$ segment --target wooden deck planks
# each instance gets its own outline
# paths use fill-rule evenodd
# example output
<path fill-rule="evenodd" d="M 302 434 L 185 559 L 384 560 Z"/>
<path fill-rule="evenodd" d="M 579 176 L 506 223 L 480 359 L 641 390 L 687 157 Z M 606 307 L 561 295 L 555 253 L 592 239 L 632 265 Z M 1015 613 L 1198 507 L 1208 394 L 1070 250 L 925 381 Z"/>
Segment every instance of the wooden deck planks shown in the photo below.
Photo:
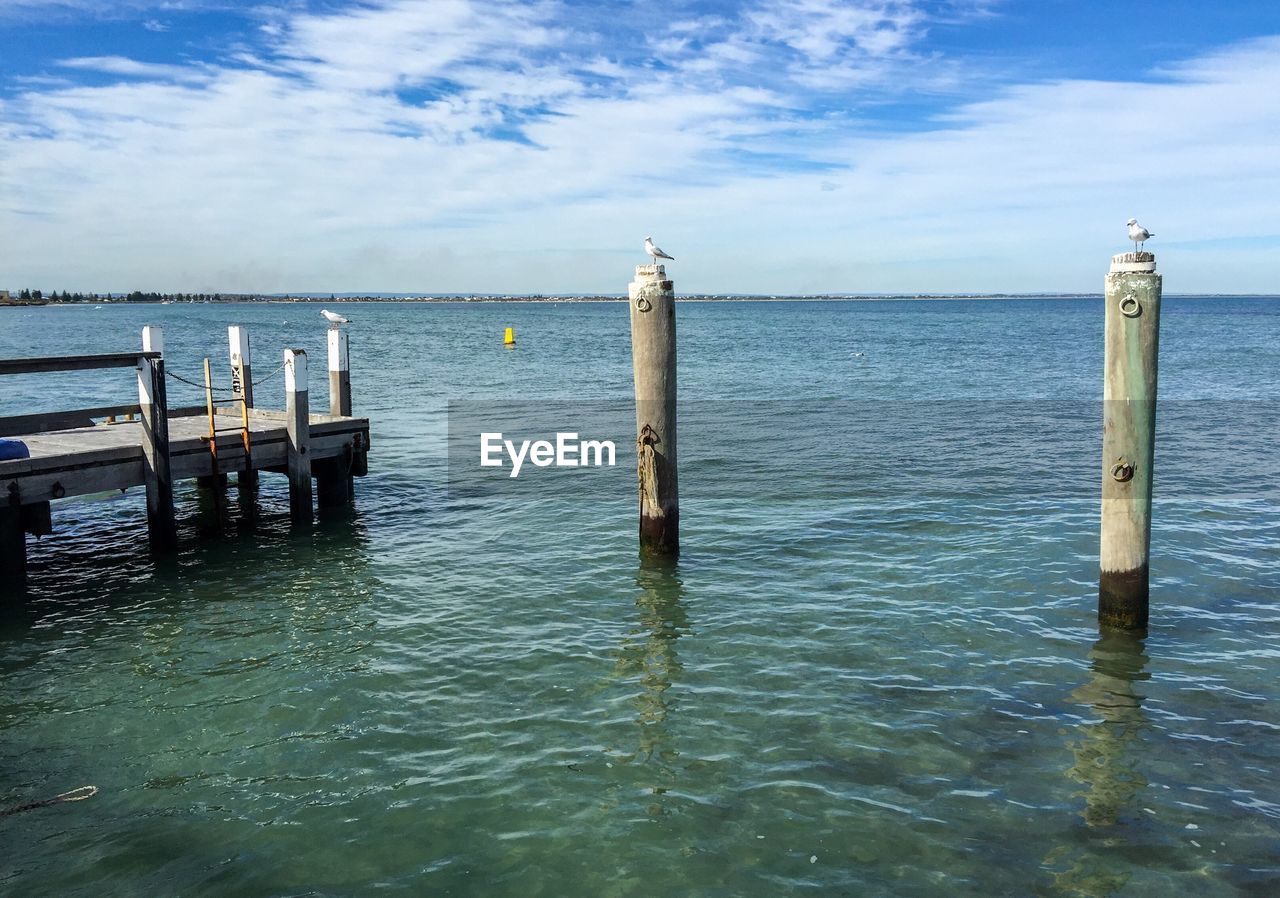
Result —
<path fill-rule="evenodd" d="M 151 551 L 161 555 L 177 547 L 172 482 L 190 478 L 219 491 L 226 483 L 225 474 L 236 473 L 242 498 L 255 492 L 259 470 L 289 474 L 291 515 L 296 526 L 314 521 L 312 477 L 318 480 L 321 510 L 352 503 L 351 477 L 367 473 L 369 419 L 351 417 L 348 405 L 337 404 L 328 415 L 309 415 L 305 351 L 293 349 L 284 351 L 287 412 L 253 409 L 248 334 L 239 326 L 230 327 L 228 334 L 234 389 L 242 400 L 231 408 L 173 407 L 167 403 L 162 329 L 150 325 L 143 329 L 142 352 L 0 360 L 0 375 L 136 368 L 138 403 L 0 417 L 0 434 L 26 443 L 29 458 L 0 461 L 0 578 L 26 575 L 25 533 L 40 535 L 52 532 L 49 501 L 140 486 L 146 489 L 148 535 Z M 213 405 L 210 361 L 205 359 L 206 402 Z M 139 419 L 108 424 L 101 419 L 125 414 Z M 345 335 L 330 335 L 330 345 L 346 346 Z"/>
<path fill-rule="evenodd" d="M 121 423 L 15 436 L 26 444 L 32 458 L 0 461 L 0 488 L 10 494 L 16 486 L 21 505 L 143 485 L 144 475 L 141 422 Z M 173 479 L 187 479 L 215 473 L 207 440 L 209 423 L 203 415 L 168 418 L 170 440 L 169 453 Z M 350 453 L 353 444 L 367 445 L 369 419 L 312 415 L 309 420 L 311 440 L 310 453 L 315 459 L 338 458 Z M 251 457 L 253 470 L 280 469 L 287 464 L 287 436 L 283 413 L 253 409 L 250 415 Z M 230 429 L 240 418 L 218 415 L 219 426 L 225 417 L 228 430 L 218 432 L 218 474 L 244 470 L 243 444 L 238 429 Z"/>

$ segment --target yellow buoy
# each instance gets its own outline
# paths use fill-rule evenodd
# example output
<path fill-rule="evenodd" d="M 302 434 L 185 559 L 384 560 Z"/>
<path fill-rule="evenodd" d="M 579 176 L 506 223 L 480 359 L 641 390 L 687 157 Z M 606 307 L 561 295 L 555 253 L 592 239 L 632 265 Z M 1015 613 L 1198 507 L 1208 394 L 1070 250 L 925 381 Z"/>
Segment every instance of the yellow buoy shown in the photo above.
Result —
<path fill-rule="evenodd" d="M 504 345 L 511 347 L 515 346 L 514 328 L 510 327 L 505 328 Z"/>

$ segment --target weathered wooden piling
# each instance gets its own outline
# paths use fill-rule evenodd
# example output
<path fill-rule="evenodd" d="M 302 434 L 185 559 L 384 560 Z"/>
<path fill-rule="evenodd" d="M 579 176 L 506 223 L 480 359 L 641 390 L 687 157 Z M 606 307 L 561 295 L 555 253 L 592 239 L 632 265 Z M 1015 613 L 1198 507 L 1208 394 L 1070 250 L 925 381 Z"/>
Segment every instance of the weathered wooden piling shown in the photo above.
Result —
<path fill-rule="evenodd" d="M 1162 279 L 1155 271 L 1155 256 L 1149 252 L 1131 252 L 1114 255 L 1105 282 L 1105 333 L 1104 416 L 1099 597 L 1099 623 L 1116 628 L 1139 629 L 1148 625 L 1149 560 L 1157 388 L 1159 322 Z"/>
<path fill-rule="evenodd" d="M 26 535 L 47 535 L 52 533 L 52 522 L 50 501 L 44 501 L 22 504 L 21 490 L 16 483 L 11 483 L 6 495 L 0 497 L 0 575 L 18 581 L 24 579 L 27 565 L 26 544 Z"/>
<path fill-rule="evenodd" d="M 241 326 L 233 325 L 228 327 L 229 360 L 231 371 L 231 386 L 233 399 L 243 402 L 246 410 L 254 408 L 251 353 L 248 330 Z M 252 506 L 253 492 L 258 487 L 258 473 L 250 464 L 246 464 L 246 469 L 237 473 L 237 486 L 241 493 L 240 499 L 243 507 Z"/>
<path fill-rule="evenodd" d="M 25 575 L 27 565 L 25 531 L 22 521 L 22 511 L 20 505 L 6 501 L 0 496 L 0 574 L 7 579 L 21 580 Z"/>
<path fill-rule="evenodd" d="M 635 280 L 628 287 L 631 327 L 637 435 L 637 464 L 639 503 L 639 539 L 642 552 L 673 556 L 679 554 L 679 513 L 677 463 L 677 368 L 675 302 L 673 283 L 666 279 L 665 267 L 655 264 L 636 266 Z"/>
<path fill-rule="evenodd" d="M 310 438 L 307 357 L 303 349 L 285 349 L 284 354 L 284 371 L 286 396 L 287 472 L 289 481 L 290 513 L 295 524 L 310 524 L 312 520 L 312 480 L 309 450 Z"/>
<path fill-rule="evenodd" d="M 349 356 L 349 334 L 337 327 L 331 327 L 328 331 L 328 355 L 330 416 L 350 416 L 352 407 Z M 345 506 L 353 501 L 354 495 L 352 453 L 345 456 L 327 460 L 322 464 L 314 465 L 316 481 L 317 502 L 319 509 L 331 509 Z"/>
<path fill-rule="evenodd" d="M 314 463 L 313 468 L 316 484 L 316 502 L 319 509 L 325 511 L 344 507 L 352 503 L 354 496 L 350 457 L 327 459 Z"/>
<path fill-rule="evenodd" d="M 148 358 L 140 357 L 138 363 L 138 382 L 145 484 L 150 545 L 153 552 L 161 553 L 173 550 L 178 544 L 173 499 L 173 485 L 170 468 L 168 411 L 163 354 L 163 333 L 160 327 L 146 326 L 143 331 L 143 352 L 160 353 L 160 357 Z"/>

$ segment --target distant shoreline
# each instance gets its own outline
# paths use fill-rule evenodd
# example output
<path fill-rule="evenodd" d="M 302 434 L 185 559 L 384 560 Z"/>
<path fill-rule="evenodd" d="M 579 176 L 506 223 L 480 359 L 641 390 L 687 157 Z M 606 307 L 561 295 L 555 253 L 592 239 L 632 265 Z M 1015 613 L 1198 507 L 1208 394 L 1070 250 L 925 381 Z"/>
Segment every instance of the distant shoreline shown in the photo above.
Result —
<path fill-rule="evenodd" d="M 103 295 L 90 299 L 65 301 L 61 300 L 18 301 L 0 302 L 0 307 L 116 305 L 205 305 L 327 303 L 424 303 L 428 304 L 489 303 L 579 303 L 627 302 L 624 295 L 446 295 L 338 295 L 324 296 L 257 295 L 229 296 L 224 294 L 221 299 L 197 301 L 170 299 L 125 300 L 124 295 Z M 952 294 L 822 294 L 774 295 L 695 294 L 677 295 L 679 302 L 840 302 L 990 300 L 1054 300 L 1101 299 L 1101 293 L 956 293 Z M 1279 299 L 1277 294 L 1220 294 L 1172 293 L 1164 295 L 1166 299 L 1190 297 L 1212 299 Z"/>

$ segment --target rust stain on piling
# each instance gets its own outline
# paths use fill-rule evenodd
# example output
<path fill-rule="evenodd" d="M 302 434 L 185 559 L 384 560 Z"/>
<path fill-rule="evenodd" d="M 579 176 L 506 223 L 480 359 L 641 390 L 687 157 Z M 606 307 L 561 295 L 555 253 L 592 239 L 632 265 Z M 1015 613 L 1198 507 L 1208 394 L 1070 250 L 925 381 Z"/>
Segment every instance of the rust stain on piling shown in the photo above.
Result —
<path fill-rule="evenodd" d="M 658 453 L 654 447 L 662 441 L 649 423 L 643 425 L 637 440 L 637 472 L 640 507 L 642 516 L 647 509 L 660 507 L 658 484 Z"/>
<path fill-rule="evenodd" d="M 679 511 L 677 502 L 672 500 L 675 493 L 675 469 L 668 457 L 658 450 L 661 440 L 654 428 L 646 423 L 641 429 L 637 441 L 637 470 L 640 517 L 639 535 L 642 547 L 657 554 L 670 555 L 678 554 Z"/>

